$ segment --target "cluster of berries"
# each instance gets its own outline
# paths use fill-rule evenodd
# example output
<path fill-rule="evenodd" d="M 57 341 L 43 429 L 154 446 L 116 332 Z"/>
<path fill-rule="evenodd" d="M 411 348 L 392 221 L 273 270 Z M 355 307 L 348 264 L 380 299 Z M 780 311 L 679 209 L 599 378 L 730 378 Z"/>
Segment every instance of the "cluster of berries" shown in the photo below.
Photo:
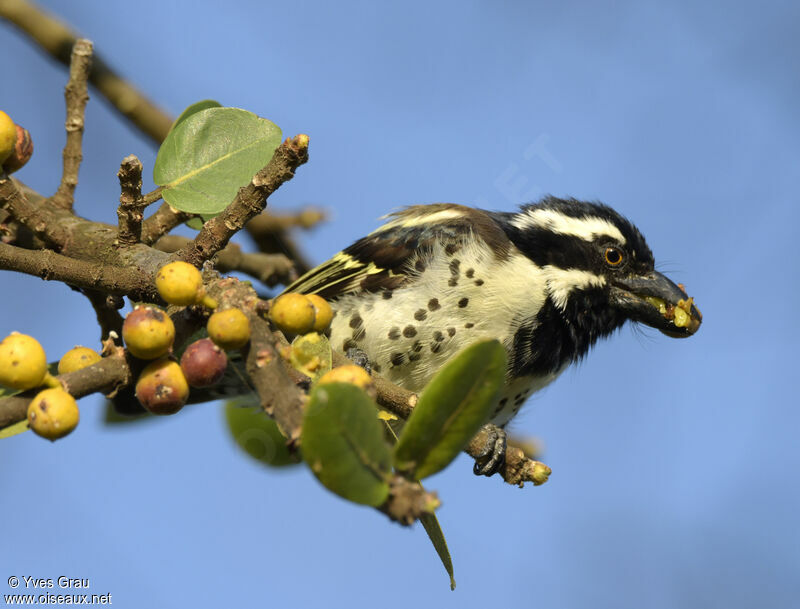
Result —
<path fill-rule="evenodd" d="M 129 352 L 139 359 L 154 360 L 144 368 L 136 384 L 136 397 L 147 410 L 154 414 L 164 415 L 177 413 L 187 401 L 190 387 L 202 388 L 216 385 L 223 378 L 228 362 L 226 352 L 244 347 L 250 339 L 250 325 L 247 316 L 237 307 L 216 311 L 208 318 L 207 329 L 209 337 L 195 341 L 185 349 L 179 363 L 169 357 L 175 336 L 175 328 L 171 319 L 166 313 L 152 306 L 139 306 L 128 314 L 122 328 L 123 339 Z M 213 310 L 217 309 L 217 302 L 205 293 L 201 274 L 193 265 L 178 261 L 167 264 L 157 272 L 156 286 L 162 298 L 171 305 L 202 305 Z"/>
<path fill-rule="evenodd" d="M 240 309 L 233 308 L 213 312 L 207 323 L 208 338 L 198 340 L 186 347 L 179 364 L 169 357 L 175 336 L 175 326 L 166 312 L 151 306 L 138 306 L 127 315 L 122 328 L 123 339 L 130 354 L 142 360 L 152 360 L 142 371 L 136 385 L 136 397 L 145 408 L 155 414 L 172 414 L 181 409 L 188 399 L 189 387 L 209 387 L 220 381 L 227 367 L 227 351 L 244 347 L 251 337 L 248 317 Z M 49 371 L 45 351 L 36 339 L 27 335 L 14 332 L 0 342 L 0 384 L 18 391 L 26 391 L 40 387 L 48 387 L 36 395 L 29 405 L 27 415 L 29 426 L 36 434 L 51 440 L 59 439 L 74 430 L 79 421 L 79 410 L 75 400 Z M 174 262 L 161 267 L 156 278 L 156 287 L 164 300 L 175 305 L 202 305 L 215 310 L 218 304 L 205 294 L 201 274 L 195 267 L 183 262 Z M 94 364 L 102 359 L 100 354 L 87 347 L 77 346 L 64 355 L 58 365 L 58 374 L 73 372 Z"/>
<path fill-rule="evenodd" d="M 175 414 L 187 403 L 190 387 L 203 388 L 214 386 L 222 380 L 228 365 L 227 351 L 243 348 L 250 341 L 250 325 L 247 315 L 237 308 L 218 310 L 218 303 L 205 292 L 201 273 L 192 265 L 177 260 L 164 266 L 156 273 L 156 288 L 166 303 L 182 306 L 201 305 L 213 310 L 206 325 L 208 336 L 188 344 L 178 362 L 172 356 L 175 327 L 170 317 L 161 309 L 149 305 L 136 307 L 124 318 L 122 337 L 128 352 L 137 359 L 149 361 L 140 374 L 135 387 L 135 395 L 144 408 L 156 415 Z M 38 435 L 53 440 L 66 436 L 77 426 L 80 417 L 76 401 L 49 372 L 45 351 L 35 338 L 15 332 L 0 342 L 0 384 L 21 391 L 44 387 L 29 404 L 27 415 L 29 426 Z M 329 304 L 319 296 L 287 293 L 276 299 L 270 310 L 270 318 L 274 325 L 288 335 L 310 336 L 325 332 L 329 327 L 334 314 Z M 101 355 L 90 348 L 77 345 L 62 357 L 58 365 L 59 375 L 76 371 L 101 361 Z M 357 366 L 342 366 L 328 371 L 317 382 L 345 382 L 367 387 L 372 383 L 369 374 Z"/>
<path fill-rule="evenodd" d="M 334 313 L 327 301 L 315 294 L 306 295 L 298 293 L 289 292 L 281 295 L 275 300 L 270 309 L 270 319 L 276 327 L 289 336 L 307 336 L 325 332 L 331 324 Z M 317 384 L 340 382 L 356 385 L 364 389 L 372 389 L 372 378 L 362 367 L 355 365 L 345 365 L 330 369 L 316 380 Z M 298 369 L 306 374 L 314 375 L 307 361 L 299 362 L 305 357 L 293 357 L 291 352 L 283 355 Z M 298 344 L 296 340 L 292 349 L 296 351 L 302 349 L 304 343 Z"/>

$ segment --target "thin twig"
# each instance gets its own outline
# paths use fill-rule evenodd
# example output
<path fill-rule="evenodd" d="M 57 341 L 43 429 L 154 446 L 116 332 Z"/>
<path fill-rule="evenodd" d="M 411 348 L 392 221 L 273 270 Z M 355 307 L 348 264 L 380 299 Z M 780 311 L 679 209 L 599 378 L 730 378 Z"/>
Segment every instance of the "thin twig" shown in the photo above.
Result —
<path fill-rule="evenodd" d="M 231 237 L 242 228 L 251 219 L 264 210 L 268 197 L 284 183 L 292 178 L 296 169 L 308 160 L 308 136 L 301 134 L 285 141 L 276 149 L 269 163 L 254 176 L 250 183 L 240 189 L 232 203 L 218 216 L 207 221 L 192 243 L 181 249 L 178 253 L 179 258 L 198 267 L 226 246 Z"/>
<path fill-rule="evenodd" d="M 57 377 L 64 388 L 76 399 L 93 393 L 100 392 L 106 393 L 111 392 L 131 382 L 131 372 L 123 350 L 119 349 L 113 354 L 92 365 L 77 371 L 62 375 Z M 28 405 L 37 392 L 37 388 L 11 397 L 0 398 L 0 429 L 25 419 Z"/>
<path fill-rule="evenodd" d="M 210 296 L 218 301 L 220 310 L 235 307 L 244 312 L 248 317 L 251 333 L 250 340 L 243 352 L 247 374 L 264 410 L 274 419 L 286 438 L 295 442 L 299 437 L 303 418 L 304 394 L 288 374 L 284 359 L 277 354 L 276 345 L 278 338 L 272 332 L 268 324 L 258 313 L 260 302 L 255 291 L 248 283 L 231 277 L 211 281 L 206 287 Z"/>
<path fill-rule="evenodd" d="M 78 175 L 82 158 L 82 140 L 84 129 L 85 108 L 89 98 L 88 91 L 88 79 L 92 58 L 93 47 L 91 41 L 84 39 L 79 39 L 75 42 L 71 55 L 69 77 L 65 90 L 66 112 L 65 128 L 67 133 L 65 146 L 63 150 L 63 168 L 61 181 L 56 192 L 50 199 L 53 206 L 63 209 L 72 209 L 74 202 L 74 194 L 78 181 Z"/>
<path fill-rule="evenodd" d="M 507 483 L 521 487 L 526 482 L 531 482 L 535 485 L 543 484 L 551 470 L 544 464 L 528 458 L 520 448 L 509 445 L 506 450 L 506 458 L 505 463 L 498 472 Z M 393 384 L 373 372 L 372 377 L 376 388 L 378 404 L 402 419 L 408 419 L 417 403 L 418 399 L 417 394 Z M 488 438 L 485 431 L 481 429 L 463 451 L 477 459 L 483 457 Z M 350 360 L 338 352 L 334 352 L 334 366 L 353 364 Z"/>
<path fill-rule="evenodd" d="M 162 198 L 163 187 L 159 186 L 151 192 L 142 195 L 142 202 L 145 206 L 149 206 Z"/>
<path fill-rule="evenodd" d="M 70 258 L 49 250 L 28 250 L 0 242 L 0 270 L 12 270 L 40 277 L 45 280 L 57 280 L 79 288 L 98 290 L 115 295 L 130 295 L 136 298 L 154 298 L 155 289 L 152 285 L 152 278 L 146 276 L 140 269 L 119 267 Z"/>
<path fill-rule="evenodd" d="M 56 210 L 51 210 L 45 203 L 44 198 L 37 194 L 38 198 L 36 203 L 29 200 L 13 179 L 6 177 L 0 177 L 0 208 L 5 208 L 14 219 L 26 227 L 36 236 L 43 240 L 48 246 L 59 249 L 63 246 L 67 239 L 66 231 Z"/>
<path fill-rule="evenodd" d="M 89 80 L 98 90 L 118 111 L 158 144 L 164 139 L 172 124 L 172 118 L 159 108 L 130 83 L 118 76 L 100 56 L 96 54 L 89 75 Z M 26 0 L 1 0 L 0 5 L 0 17 L 7 19 L 30 37 L 50 55 L 65 65 L 70 65 L 70 52 L 76 41 L 77 36 L 68 27 L 35 4 Z"/>
<path fill-rule="evenodd" d="M 236 271 L 244 273 L 271 287 L 275 285 L 288 283 L 296 279 L 297 275 L 292 261 L 282 254 L 266 254 L 259 252 L 243 252 L 237 243 L 228 243 L 213 259 L 215 268 L 222 273 Z M 171 253 L 178 251 L 190 243 L 191 239 L 177 235 L 165 235 L 156 242 L 153 247 L 164 252 Z"/>
<path fill-rule="evenodd" d="M 193 214 L 176 210 L 165 202 L 159 207 L 157 211 L 143 222 L 141 236 L 141 242 L 148 245 L 151 245 L 164 235 L 168 233 L 175 227 L 185 222 L 193 216 Z M 160 186 L 158 191 L 160 195 Z"/>
<path fill-rule="evenodd" d="M 101 341 L 107 340 L 111 332 L 115 332 L 117 337 L 115 343 L 120 344 L 122 332 L 123 319 L 119 311 L 124 305 L 124 301 L 121 296 L 110 295 L 100 291 L 85 289 L 80 291 L 88 298 L 94 309 L 96 314 L 97 320 L 101 330 Z"/>
<path fill-rule="evenodd" d="M 263 234 L 281 232 L 296 227 L 308 230 L 314 227 L 326 219 L 326 215 L 324 211 L 313 207 L 308 207 L 298 212 L 292 213 L 281 213 L 265 212 L 251 219 L 247 226 L 248 231 L 255 239 Z"/>
<path fill-rule="evenodd" d="M 130 155 L 122 161 L 118 174 L 121 192 L 120 197 L 120 204 L 117 211 L 118 219 L 118 244 L 123 247 L 133 245 L 140 242 L 144 206 L 142 200 L 142 174 L 143 168 L 141 163 L 135 155 Z"/>

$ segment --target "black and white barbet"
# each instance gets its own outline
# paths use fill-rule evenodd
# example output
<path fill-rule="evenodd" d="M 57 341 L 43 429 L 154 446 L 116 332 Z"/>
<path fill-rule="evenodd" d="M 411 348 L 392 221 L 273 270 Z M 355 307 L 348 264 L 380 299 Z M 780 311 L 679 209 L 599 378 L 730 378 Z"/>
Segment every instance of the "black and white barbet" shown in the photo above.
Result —
<path fill-rule="evenodd" d="M 627 321 L 640 322 L 673 337 L 688 337 L 698 330 L 702 317 L 685 290 L 654 269 L 654 256 L 637 227 L 606 204 L 548 197 L 513 212 L 492 212 L 449 203 L 412 206 L 387 216 L 388 222 L 286 287 L 286 291 L 317 294 L 328 300 L 336 313 L 330 330 L 332 347 L 345 353 L 365 354 L 372 369 L 397 385 L 420 392 L 439 368 L 459 351 L 480 339 L 497 338 L 509 354 L 506 383 L 493 412 L 491 423 L 502 429 L 516 414 L 529 396 L 555 380 L 570 364 L 581 359 L 598 339 L 609 335 Z M 491 475 L 501 463 L 506 440 L 501 431 L 495 455 L 476 465 L 476 473 Z"/>

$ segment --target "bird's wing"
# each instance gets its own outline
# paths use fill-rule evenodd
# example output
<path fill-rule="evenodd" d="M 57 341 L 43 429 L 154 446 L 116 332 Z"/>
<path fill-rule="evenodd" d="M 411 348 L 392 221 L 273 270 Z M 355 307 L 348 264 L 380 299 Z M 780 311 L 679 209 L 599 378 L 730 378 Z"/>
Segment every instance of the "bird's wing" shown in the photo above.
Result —
<path fill-rule="evenodd" d="M 419 265 L 435 244 L 456 247 L 470 235 L 480 231 L 481 227 L 491 222 L 485 212 L 454 204 L 435 204 L 410 207 L 390 215 L 387 223 L 317 267 L 308 272 L 286 288 L 285 292 L 315 293 L 330 301 L 348 293 L 375 292 L 395 289 L 407 283 L 422 269 Z"/>

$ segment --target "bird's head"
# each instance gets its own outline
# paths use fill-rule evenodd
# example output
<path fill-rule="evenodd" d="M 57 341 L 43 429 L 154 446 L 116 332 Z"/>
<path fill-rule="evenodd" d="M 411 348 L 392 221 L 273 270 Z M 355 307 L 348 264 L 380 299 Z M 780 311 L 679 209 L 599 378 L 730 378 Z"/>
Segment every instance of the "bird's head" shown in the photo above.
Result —
<path fill-rule="evenodd" d="M 627 320 L 639 322 L 657 329 L 670 337 L 689 337 L 699 329 L 703 317 L 684 289 L 654 269 L 654 257 L 643 236 L 634 225 L 611 208 L 601 204 L 549 197 L 538 203 L 523 207 L 519 212 L 506 216 L 506 230 L 516 246 L 541 269 L 546 281 L 548 297 L 569 323 L 588 331 L 592 340 L 609 333 Z"/>

